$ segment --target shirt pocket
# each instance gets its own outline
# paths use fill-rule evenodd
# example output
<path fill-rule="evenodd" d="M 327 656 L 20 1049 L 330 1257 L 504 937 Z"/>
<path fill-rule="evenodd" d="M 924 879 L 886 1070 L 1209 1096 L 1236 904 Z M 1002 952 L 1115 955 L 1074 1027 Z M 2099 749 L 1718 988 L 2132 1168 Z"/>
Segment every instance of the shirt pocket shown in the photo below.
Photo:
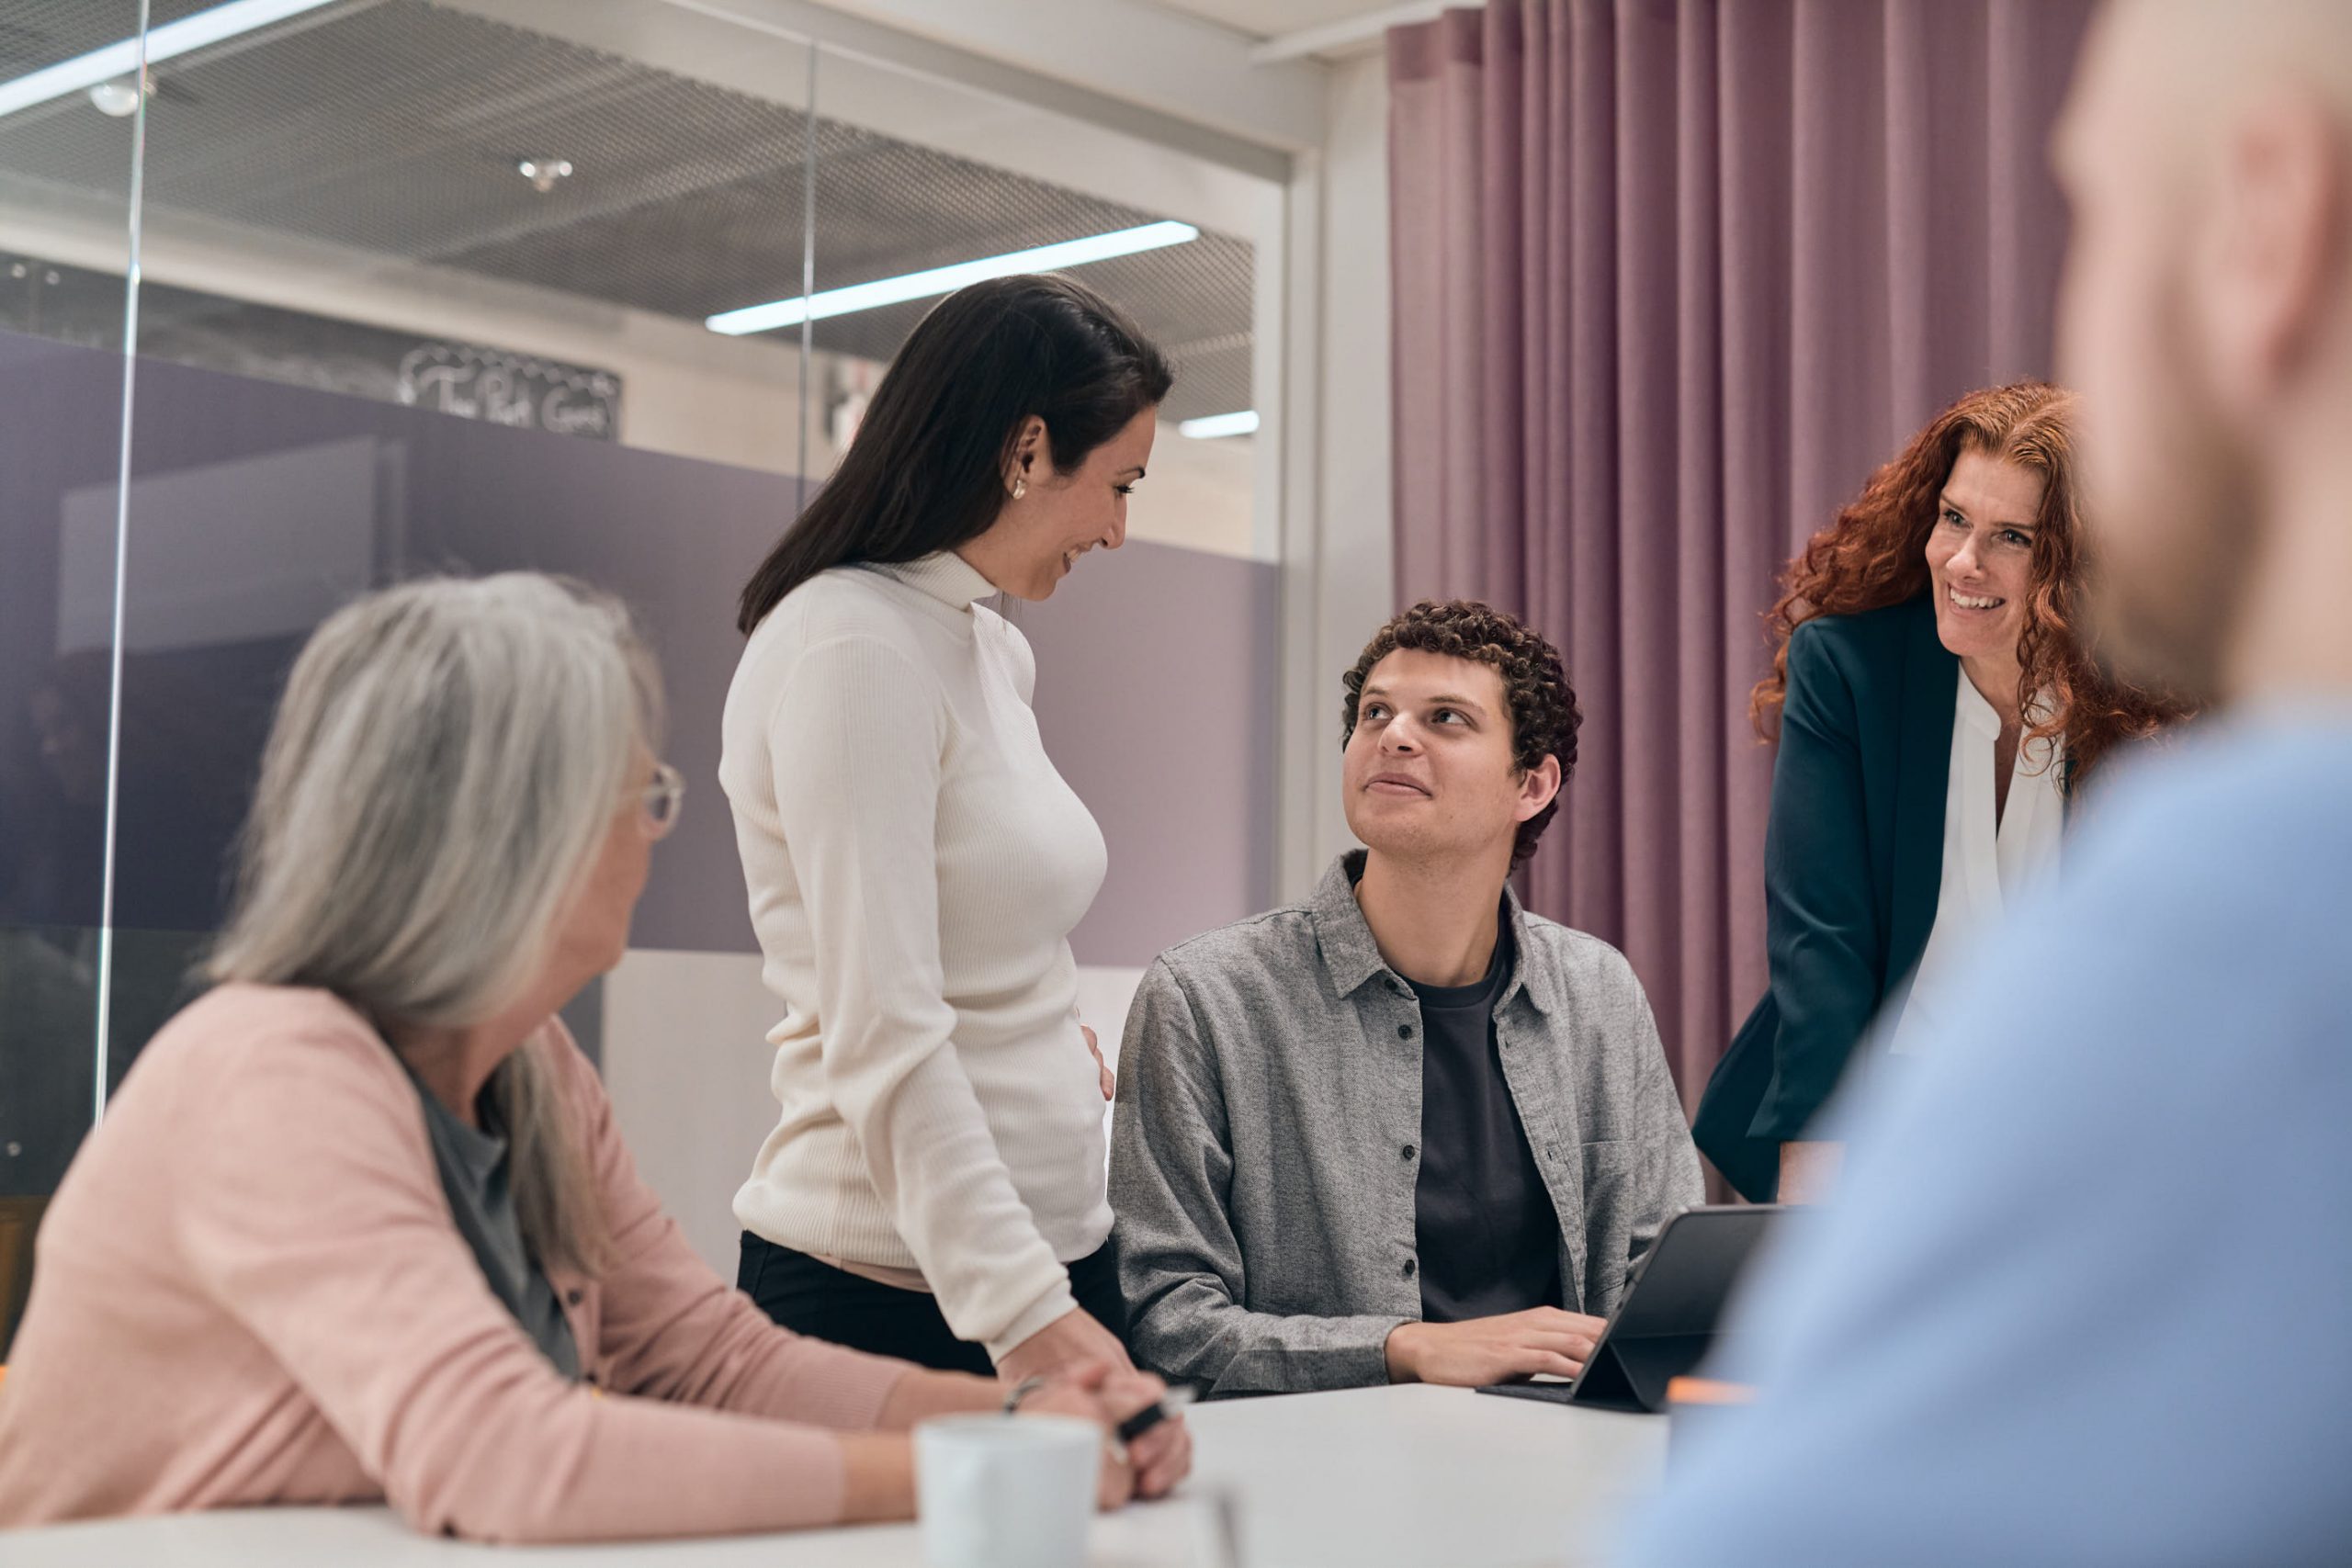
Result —
<path fill-rule="evenodd" d="M 1650 1164 L 1657 1156 L 1655 1148 L 1636 1138 L 1589 1142 L 1580 1145 L 1578 1164 L 1583 1183 L 1583 1224 L 1586 1255 L 1580 1289 L 1586 1312 L 1603 1316 L 1612 1310 L 1623 1292 L 1634 1214 L 1648 1212 L 1643 1197 L 1651 1185 Z"/>
<path fill-rule="evenodd" d="M 1587 1142 L 1579 1146 L 1578 1168 L 1581 1176 L 1587 1230 L 1590 1232 L 1598 1230 L 1597 1223 L 1605 1215 L 1623 1214 L 1639 1196 L 1651 1152 L 1640 1139 L 1613 1139 Z"/>

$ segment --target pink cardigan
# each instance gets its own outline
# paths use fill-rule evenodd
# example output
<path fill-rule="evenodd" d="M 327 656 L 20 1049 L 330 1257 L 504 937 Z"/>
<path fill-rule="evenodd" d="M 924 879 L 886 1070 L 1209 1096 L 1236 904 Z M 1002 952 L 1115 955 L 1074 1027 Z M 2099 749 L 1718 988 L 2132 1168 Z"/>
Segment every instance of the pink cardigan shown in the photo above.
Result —
<path fill-rule="evenodd" d="M 580 1348 L 585 1384 L 566 1383 L 491 1292 L 443 1197 L 415 1089 L 373 1028 L 326 992 L 232 985 L 178 1014 L 142 1054 L 66 1176 L 40 1229 L 33 1288 L 0 1399 L 0 1526 L 247 1504 L 390 1501 L 417 1529 L 496 1541 L 553 1541 L 786 1529 L 839 1520 L 844 1464 L 831 1429 L 870 1429 L 905 1365 L 802 1338 L 775 1326 L 699 1260 L 636 1174 L 595 1074 L 554 1019 L 533 1040 L 567 1093 L 615 1238 L 615 1258 L 598 1280 L 549 1270 Z"/>

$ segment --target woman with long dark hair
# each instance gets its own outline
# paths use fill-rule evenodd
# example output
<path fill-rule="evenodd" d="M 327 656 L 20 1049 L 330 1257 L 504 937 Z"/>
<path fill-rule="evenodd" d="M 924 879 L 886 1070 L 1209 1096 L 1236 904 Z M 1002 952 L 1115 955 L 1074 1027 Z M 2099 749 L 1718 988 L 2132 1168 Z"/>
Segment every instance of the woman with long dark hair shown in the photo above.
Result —
<path fill-rule="evenodd" d="M 1092 1360 L 1126 1365 L 1105 1181 L 1102 1111 L 1110 1082 L 1075 1014 L 1076 968 L 1067 939 L 1101 886 L 1106 852 L 1095 821 L 1045 755 L 1030 706 L 1035 663 L 1022 634 L 980 601 L 997 593 L 1041 601 L 1088 551 L 1125 541 L 1126 497 L 1144 475 L 1170 373 L 1161 354 L 1110 304 L 1067 277 L 1032 275 L 980 283 L 947 298 L 918 326 L 887 372 L 841 465 L 749 581 L 740 609 L 748 643 L 727 701 L 721 778 L 732 806 L 766 980 L 786 1010 L 770 1035 L 779 1117 L 734 1205 L 744 1229 L 740 1284 L 779 1322 L 801 1332 L 940 1368 L 998 1372 L 1009 1381 Z"/>
<path fill-rule="evenodd" d="M 2119 684 L 2094 663 L 2079 629 L 2083 539 L 2074 473 L 2071 393 L 2033 380 L 1969 393 L 1932 420 L 1792 561 L 1770 620 L 1777 646 L 1773 668 L 1750 698 L 1758 734 L 1778 743 L 1765 858 L 1770 986 L 1712 1078 L 1692 1129 L 1701 1147 L 1744 1195 L 1799 1201 L 1820 1195 L 1833 1172 L 1837 1148 L 1815 1136 L 1815 1122 L 1881 1009 L 1892 1013 L 1891 1050 L 1904 1052 L 1943 1000 L 1944 976 L 1967 937 L 2057 858 L 2067 807 L 2120 743 L 2150 735 L 2179 711 L 2161 698 Z"/>

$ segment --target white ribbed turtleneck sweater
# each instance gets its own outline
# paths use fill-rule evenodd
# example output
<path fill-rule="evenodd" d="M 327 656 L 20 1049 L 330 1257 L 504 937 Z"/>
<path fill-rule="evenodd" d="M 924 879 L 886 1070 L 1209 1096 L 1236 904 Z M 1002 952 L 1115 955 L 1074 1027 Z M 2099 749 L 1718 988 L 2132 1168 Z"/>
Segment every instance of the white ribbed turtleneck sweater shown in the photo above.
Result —
<path fill-rule="evenodd" d="M 785 1004 L 770 1082 L 782 1113 L 734 1202 L 739 1222 L 772 1243 L 855 1266 L 921 1270 L 955 1332 L 999 1356 L 1074 1305 L 1063 1263 L 1093 1252 L 1109 1235 L 1101 1089 L 1074 1014 L 1077 976 L 1067 936 L 1090 907 L 1107 868 L 1099 827 L 1046 756 L 1032 712 L 1035 660 L 1022 634 L 978 601 L 995 590 L 953 552 L 902 565 L 830 570 L 787 594 L 752 634 L 726 701 L 720 779 L 730 802 L 767 985 Z"/>

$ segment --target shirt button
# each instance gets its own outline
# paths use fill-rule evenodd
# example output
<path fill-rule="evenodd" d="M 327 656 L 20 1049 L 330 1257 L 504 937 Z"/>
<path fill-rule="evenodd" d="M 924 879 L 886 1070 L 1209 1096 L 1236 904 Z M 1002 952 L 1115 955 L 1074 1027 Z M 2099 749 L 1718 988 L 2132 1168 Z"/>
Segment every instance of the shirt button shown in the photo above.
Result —
<path fill-rule="evenodd" d="M 1402 1147 L 1401 1154 L 1404 1159 L 1409 1161 L 1415 1157 L 1416 1150 L 1414 1145 L 1408 1144 Z"/>
<path fill-rule="evenodd" d="M 1400 1039 L 1411 1039 L 1414 1033 L 1414 1027 L 1410 1024 L 1399 1024 L 1397 1032 Z"/>
<path fill-rule="evenodd" d="M 1413 1259 L 1408 1258 L 1402 1266 L 1402 1273 L 1403 1277 L 1409 1280 L 1415 1276 L 1417 1265 Z"/>

